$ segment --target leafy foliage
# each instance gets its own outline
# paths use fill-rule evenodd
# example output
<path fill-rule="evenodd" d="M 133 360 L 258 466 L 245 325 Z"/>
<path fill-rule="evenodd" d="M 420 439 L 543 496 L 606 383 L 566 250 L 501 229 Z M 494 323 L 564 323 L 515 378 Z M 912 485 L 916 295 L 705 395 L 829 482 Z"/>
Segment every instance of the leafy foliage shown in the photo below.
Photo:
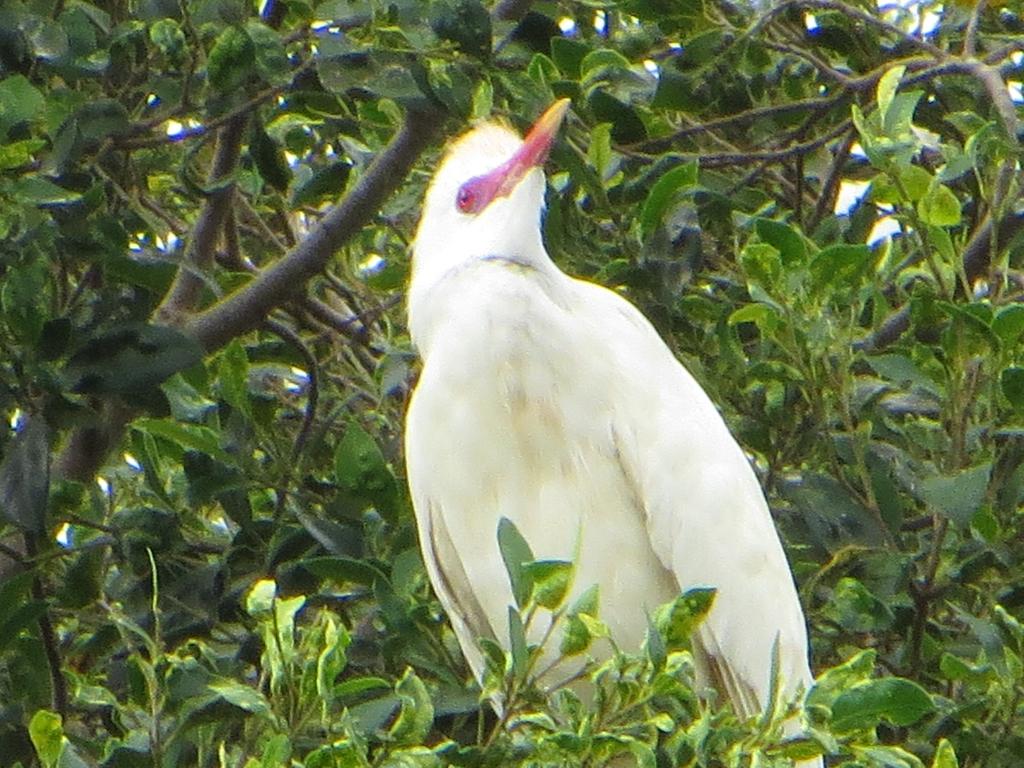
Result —
<path fill-rule="evenodd" d="M 761 7 L 715 0 L 625 0 L 608 4 L 458 0 L 338 0 L 249 4 L 226 0 L 108 4 L 30 0 L 0 6 L 0 407 L 10 428 L 0 432 L 0 764 L 14 766 L 269 766 L 598 765 L 618 756 L 641 765 L 781 765 L 825 751 L 842 766 L 1017 766 L 1024 751 L 1024 505 L 1024 215 L 1020 171 L 1021 3 L 910 3 L 881 10 L 865 0 L 790 0 Z M 537 560 L 512 528 L 499 533 L 516 596 L 507 644 L 486 644 L 487 675 L 481 700 L 423 572 L 401 469 L 401 416 L 416 368 L 400 308 L 418 202 L 446 134 L 492 115 L 522 128 L 557 96 L 572 99 L 573 115 L 552 155 L 545 239 L 566 270 L 619 289 L 640 305 L 722 408 L 761 472 L 808 609 L 818 681 L 808 695 L 803 738 L 785 740 L 788 701 L 749 724 L 696 695 L 687 638 L 714 596 L 693 592 L 655 613 L 644 648 L 611 648 L 595 591 L 566 606 L 572 564 Z M 527 639 L 540 620 L 588 685 L 542 691 L 544 654 Z"/>

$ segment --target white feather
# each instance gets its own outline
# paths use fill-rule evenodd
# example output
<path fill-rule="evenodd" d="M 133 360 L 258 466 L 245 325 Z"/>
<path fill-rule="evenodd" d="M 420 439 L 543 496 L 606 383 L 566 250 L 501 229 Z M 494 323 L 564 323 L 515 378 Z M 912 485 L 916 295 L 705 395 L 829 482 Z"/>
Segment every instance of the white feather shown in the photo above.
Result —
<path fill-rule="evenodd" d="M 425 559 L 433 583 L 476 675 L 483 673 L 476 637 L 487 633 L 507 643 L 507 608 L 513 600 L 495 536 L 500 518 L 512 519 L 539 558 L 576 559 L 575 595 L 598 583 L 602 614 L 619 646 L 638 651 L 651 610 L 689 588 L 708 585 L 718 590 L 714 606 L 697 638 L 707 682 L 720 682 L 742 716 L 756 714 L 768 697 L 773 647 L 777 639 L 785 694 L 810 684 L 805 623 L 788 564 L 756 476 L 714 405 L 637 309 L 615 292 L 565 275 L 550 260 L 540 239 L 543 175 L 534 169 L 515 190 L 475 215 L 460 214 L 454 203 L 459 184 L 506 161 L 522 143 L 510 130 L 488 124 L 469 133 L 449 151 L 430 188 L 416 240 L 409 303 L 410 330 L 425 364 L 408 412 L 405 443 L 408 475 Z"/>

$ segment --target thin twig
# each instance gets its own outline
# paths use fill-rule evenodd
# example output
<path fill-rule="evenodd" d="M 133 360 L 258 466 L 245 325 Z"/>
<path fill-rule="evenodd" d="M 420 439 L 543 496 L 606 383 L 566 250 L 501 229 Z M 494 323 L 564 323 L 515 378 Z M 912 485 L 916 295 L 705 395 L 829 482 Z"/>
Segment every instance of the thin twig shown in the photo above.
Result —
<path fill-rule="evenodd" d="M 973 58 L 976 52 L 977 36 L 980 18 L 985 9 L 987 4 L 987 0 L 976 0 L 965 30 L 962 54 L 965 58 Z"/>

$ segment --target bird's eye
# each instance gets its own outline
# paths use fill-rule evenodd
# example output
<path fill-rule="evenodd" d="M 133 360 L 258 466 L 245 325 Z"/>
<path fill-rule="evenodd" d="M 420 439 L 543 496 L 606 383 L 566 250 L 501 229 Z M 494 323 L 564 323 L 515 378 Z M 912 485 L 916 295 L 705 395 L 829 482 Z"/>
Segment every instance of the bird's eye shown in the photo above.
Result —
<path fill-rule="evenodd" d="M 456 206 L 461 213 L 470 213 L 474 211 L 476 200 L 476 196 L 473 191 L 467 185 L 463 185 L 458 190 L 456 198 Z"/>

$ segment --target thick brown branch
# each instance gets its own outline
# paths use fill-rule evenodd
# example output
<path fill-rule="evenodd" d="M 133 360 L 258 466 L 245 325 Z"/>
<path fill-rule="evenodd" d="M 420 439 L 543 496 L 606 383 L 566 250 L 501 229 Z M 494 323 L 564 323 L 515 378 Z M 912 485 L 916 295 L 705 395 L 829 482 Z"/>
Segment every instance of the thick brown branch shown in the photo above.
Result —
<path fill-rule="evenodd" d="M 179 325 L 186 315 L 195 309 L 204 283 L 200 275 L 208 272 L 213 265 L 218 242 L 230 209 L 234 191 L 234 183 L 222 185 L 210 193 L 194 227 L 186 254 L 186 267 L 180 269 L 170 290 L 156 313 L 157 320 L 169 324 Z M 242 138 L 247 121 L 246 115 L 239 115 L 221 129 L 218 138 L 213 164 L 208 177 L 211 186 L 226 179 L 235 171 L 241 149 Z"/>
<path fill-rule="evenodd" d="M 192 319 L 185 327 L 207 350 L 217 349 L 233 338 L 260 325 L 272 309 L 292 299 L 311 277 L 323 269 L 331 255 L 361 228 L 368 224 L 382 203 L 403 180 L 420 154 L 435 138 L 443 122 L 439 113 L 421 108 L 409 110 L 404 123 L 391 144 L 379 155 L 353 190 L 338 205 L 331 209 L 309 234 L 283 258 L 263 272 L 247 286 Z"/>

